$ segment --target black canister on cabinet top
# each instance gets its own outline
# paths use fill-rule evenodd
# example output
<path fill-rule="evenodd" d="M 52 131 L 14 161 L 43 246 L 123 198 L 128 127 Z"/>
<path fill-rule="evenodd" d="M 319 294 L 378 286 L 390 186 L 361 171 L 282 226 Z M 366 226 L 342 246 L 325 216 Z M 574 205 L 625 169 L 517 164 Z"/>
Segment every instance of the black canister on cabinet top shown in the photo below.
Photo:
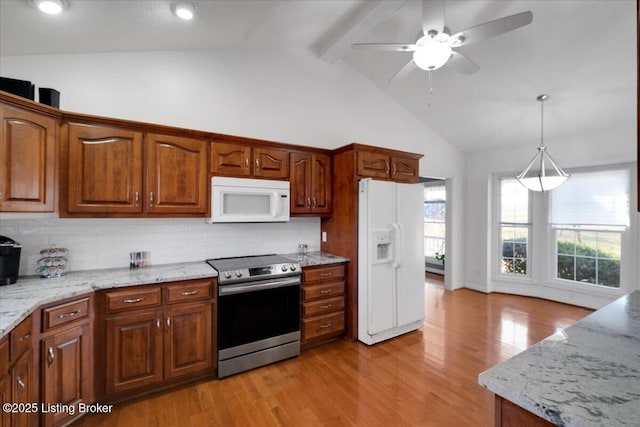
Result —
<path fill-rule="evenodd" d="M 0 286 L 15 283 L 18 277 L 21 249 L 21 245 L 17 242 L 5 236 L 0 236 Z"/>
<path fill-rule="evenodd" d="M 54 89 L 50 88 L 39 88 L 39 102 L 43 104 L 51 106 L 59 109 L 60 96 L 60 92 Z"/>

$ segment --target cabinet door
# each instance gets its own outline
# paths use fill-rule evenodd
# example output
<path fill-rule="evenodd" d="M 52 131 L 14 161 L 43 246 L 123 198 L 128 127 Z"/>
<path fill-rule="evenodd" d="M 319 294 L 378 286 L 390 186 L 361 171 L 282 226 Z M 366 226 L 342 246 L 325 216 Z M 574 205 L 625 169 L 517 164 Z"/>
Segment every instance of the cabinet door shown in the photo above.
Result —
<path fill-rule="evenodd" d="M 164 356 L 165 364 L 165 379 L 181 376 L 212 369 L 213 364 L 212 329 L 212 310 L 210 302 L 203 304 L 197 304 L 181 305 L 165 311 L 165 320 L 166 324 L 164 346 L 165 352 Z"/>
<path fill-rule="evenodd" d="M 56 209 L 54 205 L 55 185 L 55 161 L 56 141 L 58 130 L 58 124 L 55 119 L 30 112 L 2 105 L 0 109 L 0 212 L 52 212 Z"/>
<path fill-rule="evenodd" d="M 207 210 L 207 142 L 194 139 L 153 134 L 147 134 L 146 139 L 146 161 L 147 185 L 145 197 L 146 211 L 154 213 L 166 213 L 205 214 Z"/>
<path fill-rule="evenodd" d="M 42 341 L 41 358 L 42 397 L 45 404 L 62 404 L 76 407 L 81 402 L 87 403 L 92 385 L 91 377 L 92 369 L 90 348 L 89 325 L 84 324 L 50 337 Z M 67 412 L 51 412 L 43 414 L 44 426 L 58 425 L 72 418 Z"/>
<path fill-rule="evenodd" d="M 16 362 L 11 371 L 12 383 L 12 398 L 11 402 L 16 403 L 31 403 L 36 401 L 34 393 L 36 389 L 35 382 L 35 375 L 33 363 L 33 350 L 30 347 Z M 35 419 L 36 413 L 23 412 L 15 412 L 11 414 L 11 425 L 16 426 L 26 426 L 35 425 Z"/>
<path fill-rule="evenodd" d="M 292 214 L 301 213 L 309 213 L 311 209 L 311 198 L 312 156 L 307 153 L 291 153 L 290 194 L 291 194 L 290 211 Z"/>
<path fill-rule="evenodd" d="M 315 154 L 312 159 L 311 178 L 311 200 L 312 212 L 321 214 L 326 213 L 331 213 L 331 160 L 329 156 Z"/>
<path fill-rule="evenodd" d="M 162 311 L 144 311 L 140 313 L 106 319 L 106 393 L 111 394 L 134 389 L 156 383 L 162 380 L 162 326 L 161 319 Z"/>
<path fill-rule="evenodd" d="M 68 212 L 125 213 L 141 213 L 143 208 L 142 195 L 142 133 L 110 127 L 70 124 L 68 128 L 68 161 L 67 204 Z"/>
<path fill-rule="evenodd" d="M 239 143 L 219 142 L 214 142 L 211 146 L 211 173 L 214 175 L 221 175 L 247 177 L 251 175 L 251 147 Z"/>
<path fill-rule="evenodd" d="M 379 178 L 388 179 L 390 171 L 389 156 L 385 154 L 372 151 L 360 150 L 356 152 L 357 159 L 356 170 L 356 175 L 363 177 Z"/>
<path fill-rule="evenodd" d="M 414 183 L 419 181 L 419 160 L 405 157 L 401 157 L 391 156 L 391 178 L 393 181 Z"/>
<path fill-rule="evenodd" d="M 0 372 L 0 403 L 12 403 L 11 394 L 11 386 L 12 384 L 10 375 Z M 11 424 L 11 413 L 4 411 L 0 411 L 0 427 L 9 427 Z"/>
<path fill-rule="evenodd" d="M 259 178 L 270 178 L 286 180 L 289 176 L 289 153 L 285 150 L 259 147 L 253 149 L 254 164 L 253 171 L 253 176 Z"/>

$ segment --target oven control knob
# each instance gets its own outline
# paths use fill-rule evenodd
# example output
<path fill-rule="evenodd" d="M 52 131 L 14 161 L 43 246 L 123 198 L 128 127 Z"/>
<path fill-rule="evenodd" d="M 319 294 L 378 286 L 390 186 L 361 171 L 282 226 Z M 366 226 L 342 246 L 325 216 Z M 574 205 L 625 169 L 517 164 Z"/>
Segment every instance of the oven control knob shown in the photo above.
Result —
<path fill-rule="evenodd" d="M 285 272 L 287 271 L 287 267 L 286 265 L 282 265 L 281 268 L 282 271 Z"/>
<path fill-rule="evenodd" d="M 296 266 L 295 264 L 291 264 L 293 265 L 289 265 L 291 266 L 289 267 L 291 271 L 295 271 L 296 270 Z"/>
<path fill-rule="evenodd" d="M 230 277 L 231 279 L 231 273 L 228 271 L 227 270 L 224 274 L 225 278 L 229 279 Z"/>
<path fill-rule="evenodd" d="M 235 273 L 237 277 L 242 277 L 242 272 L 239 270 L 237 270 L 236 273 Z"/>

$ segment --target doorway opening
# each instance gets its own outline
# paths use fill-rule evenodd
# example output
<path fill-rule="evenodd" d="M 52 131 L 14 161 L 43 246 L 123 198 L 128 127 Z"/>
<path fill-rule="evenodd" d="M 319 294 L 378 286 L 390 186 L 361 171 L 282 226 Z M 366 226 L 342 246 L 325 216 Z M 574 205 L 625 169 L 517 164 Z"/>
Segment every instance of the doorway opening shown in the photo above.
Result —
<path fill-rule="evenodd" d="M 440 178 L 421 178 L 420 179 L 424 186 L 424 246 L 425 272 L 436 274 L 444 276 L 445 272 L 446 254 L 446 204 L 447 194 L 445 180 Z"/>

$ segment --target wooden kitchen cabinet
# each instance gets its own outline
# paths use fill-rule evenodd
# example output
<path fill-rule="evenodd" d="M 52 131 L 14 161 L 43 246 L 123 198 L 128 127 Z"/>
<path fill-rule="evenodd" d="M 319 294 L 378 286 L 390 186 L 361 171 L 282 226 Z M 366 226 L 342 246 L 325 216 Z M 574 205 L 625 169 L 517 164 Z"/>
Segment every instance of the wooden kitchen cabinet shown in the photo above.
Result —
<path fill-rule="evenodd" d="M 301 328 L 302 332 L 301 347 L 309 347 L 343 335 L 345 331 L 345 286 L 346 264 L 328 265 L 303 268 L 302 286 Z"/>
<path fill-rule="evenodd" d="M 208 205 L 207 141 L 197 139 L 142 132 L 108 126 L 69 123 L 63 129 L 63 168 L 66 172 L 62 194 L 66 203 L 61 206 L 62 214 L 78 216 L 131 216 L 160 214 L 205 216 Z"/>
<path fill-rule="evenodd" d="M 63 170 L 67 170 L 67 180 L 62 184 L 66 194 L 67 205 L 60 208 L 69 213 L 85 213 L 138 214 L 143 212 L 143 168 L 142 149 L 143 137 L 142 133 L 113 127 L 72 123 L 65 126 L 63 138 Z"/>
<path fill-rule="evenodd" d="M 53 212 L 55 208 L 56 176 L 56 143 L 58 136 L 59 123 L 57 119 L 44 114 L 7 105 L 0 103 L 0 212 Z"/>
<path fill-rule="evenodd" d="M 291 188 L 291 203 L 290 210 L 291 214 L 331 214 L 332 203 L 331 192 L 331 158 L 327 155 L 311 153 L 303 153 L 295 152 L 290 154 L 291 172 L 290 176 Z"/>
<path fill-rule="evenodd" d="M 66 425 L 72 420 L 81 416 L 78 412 L 77 408 L 80 403 L 90 404 L 93 400 L 93 380 L 92 323 L 92 296 L 86 296 L 68 301 L 46 306 L 40 310 L 41 315 L 42 335 L 40 342 L 40 359 L 41 397 L 42 403 L 49 405 L 61 404 L 76 407 L 76 412 L 72 415 L 68 412 L 41 412 L 41 424 L 45 426 L 55 426 Z"/>
<path fill-rule="evenodd" d="M 8 338 L 9 346 L 8 351 L 9 355 L 8 372 L 2 380 L 2 394 L 7 396 L 9 400 L 3 400 L 3 403 L 26 404 L 37 402 L 37 394 L 36 377 L 32 344 L 33 324 L 32 316 L 30 315 L 11 331 Z M 8 417 L 2 416 L 3 422 L 9 421 L 9 426 L 37 426 L 37 417 L 38 411 L 14 411 Z M 7 351 L 3 349 L 0 353 Z"/>
<path fill-rule="evenodd" d="M 0 403 L 11 402 L 11 376 L 9 372 L 9 342 L 8 335 L 0 339 Z M 0 411 L 0 427 L 6 427 L 10 426 L 11 418 L 10 412 L 4 411 Z"/>
<path fill-rule="evenodd" d="M 356 174 L 360 177 L 368 177 L 389 180 L 397 182 L 406 182 L 411 183 L 418 182 L 419 178 L 419 158 L 422 156 L 411 156 L 396 154 L 390 154 L 388 150 L 382 151 L 377 151 L 362 149 L 356 150 Z"/>
<path fill-rule="evenodd" d="M 285 180 L 289 178 L 289 153 L 287 150 L 275 148 L 258 146 L 254 147 L 250 145 L 242 143 L 226 141 L 214 141 L 211 150 L 211 174 L 223 176 L 249 177 Z"/>
<path fill-rule="evenodd" d="M 206 214 L 208 197 L 207 141 L 189 138 L 154 134 L 146 134 L 146 211 L 152 213 L 182 213 Z"/>
<path fill-rule="evenodd" d="M 158 286 L 137 286 L 104 292 L 100 298 L 104 315 L 104 351 L 100 356 L 105 368 L 104 388 L 98 392 L 109 398 L 165 386 L 170 383 L 213 373 L 215 366 L 215 338 L 214 308 L 215 282 L 210 279 L 199 279 Z"/>

